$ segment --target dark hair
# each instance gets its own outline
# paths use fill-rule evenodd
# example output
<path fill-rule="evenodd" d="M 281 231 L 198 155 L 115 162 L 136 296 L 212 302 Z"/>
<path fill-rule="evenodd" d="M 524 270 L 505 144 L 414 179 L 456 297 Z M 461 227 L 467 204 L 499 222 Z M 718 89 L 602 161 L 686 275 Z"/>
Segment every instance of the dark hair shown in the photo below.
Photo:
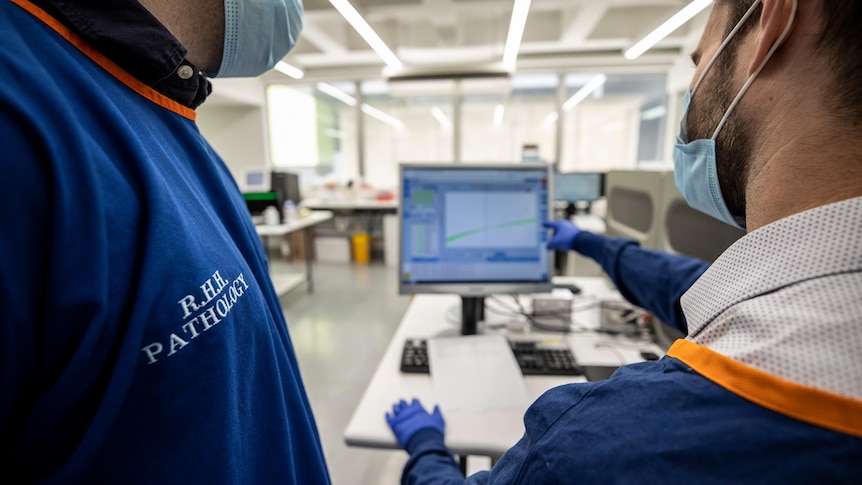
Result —
<path fill-rule="evenodd" d="M 826 93 L 826 103 L 845 119 L 854 123 L 862 123 L 862 50 L 862 35 L 859 30 L 862 23 L 862 3 L 858 0 L 820 0 L 822 24 L 824 28 L 822 35 L 818 42 L 818 48 L 828 59 L 832 68 L 834 93 Z"/>
<path fill-rule="evenodd" d="M 819 6 L 820 19 L 823 30 L 817 44 L 818 50 L 827 58 L 832 69 L 832 89 L 824 90 L 823 101 L 839 116 L 852 123 L 862 123 L 862 45 L 862 35 L 859 31 L 862 20 L 862 0 L 799 0 L 800 2 L 815 1 Z M 754 0 L 726 0 L 725 4 L 731 10 L 725 31 L 725 35 L 729 33 L 751 6 Z M 762 11 L 762 4 L 756 7 L 755 11 L 728 46 L 729 51 L 736 53 L 734 44 L 756 25 Z"/>

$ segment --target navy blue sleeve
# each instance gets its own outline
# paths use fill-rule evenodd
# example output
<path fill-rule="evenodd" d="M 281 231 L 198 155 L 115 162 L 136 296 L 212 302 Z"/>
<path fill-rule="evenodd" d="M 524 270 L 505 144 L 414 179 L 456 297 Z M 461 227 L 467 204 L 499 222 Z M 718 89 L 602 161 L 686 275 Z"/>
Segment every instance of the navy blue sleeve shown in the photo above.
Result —
<path fill-rule="evenodd" d="M 410 456 L 402 473 L 401 483 L 415 485 L 426 483 L 441 484 L 463 484 L 465 479 L 461 472 L 458 464 L 452 454 L 444 444 L 444 435 L 436 430 L 432 429 L 422 429 L 414 434 L 405 447 Z"/>
<path fill-rule="evenodd" d="M 641 248 L 634 240 L 619 238 L 609 238 L 582 230 L 575 238 L 573 249 L 578 252 L 597 261 L 626 300 L 649 311 L 664 323 L 687 334 L 687 326 L 680 304 L 680 298 L 707 269 L 709 264 L 699 259 Z"/>

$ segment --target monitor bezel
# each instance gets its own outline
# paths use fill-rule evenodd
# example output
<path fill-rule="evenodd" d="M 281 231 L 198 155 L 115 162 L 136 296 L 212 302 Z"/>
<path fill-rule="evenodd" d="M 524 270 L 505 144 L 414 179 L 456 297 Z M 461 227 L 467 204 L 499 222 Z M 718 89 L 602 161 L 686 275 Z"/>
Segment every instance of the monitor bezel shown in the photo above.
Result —
<path fill-rule="evenodd" d="M 399 166 L 399 179 L 400 188 L 398 198 L 399 203 L 397 212 L 398 220 L 398 290 L 400 295 L 429 294 L 452 294 L 469 297 L 475 297 L 496 294 L 526 294 L 551 292 L 554 267 L 553 251 L 547 251 L 547 281 L 531 281 L 517 282 L 513 281 L 497 282 L 407 283 L 402 279 L 404 259 L 403 250 L 404 237 L 402 228 L 403 224 L 404 196 L 404 169 L 459 169 L 469 170 L 473 169 L 488 170 L 531 170 L 542 169 L 546 171 L 548 188 L 547 192 L 546 215 L 547 220 L 553 220 L 553 172 L 551 164 L 543 163 L 437 163 L 401 162 Z"/>

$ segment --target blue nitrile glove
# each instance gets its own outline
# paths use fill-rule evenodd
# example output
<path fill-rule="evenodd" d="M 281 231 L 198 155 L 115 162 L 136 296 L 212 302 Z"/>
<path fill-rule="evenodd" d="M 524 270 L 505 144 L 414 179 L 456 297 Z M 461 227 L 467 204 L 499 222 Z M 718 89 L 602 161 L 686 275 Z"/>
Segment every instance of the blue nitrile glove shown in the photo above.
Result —
<path fill-rule="evenodd" d="M 554 230 L 551 240 L 547 243 L 547 248 L 551 250 L 569 251 L 573 250 L 573 247 L 575 238 L 581 231 L 575 224 L 567 220 L 554 220 L 544 222 L 543 225 Z"/>
<path fill-rule="evenodd" d="M 386 419 L 396 438 L 401 446 L 406 449 L 408 443 L 415 433 L 423 429 L 433 429 L 444 435 L 444 421 L 438 406 L 434 407 L 433 413 L 428 413 L 416 398 L 409 404 L 403 399 L 393 406 L 393 410 L 392 414 L 386 412 Z"/>

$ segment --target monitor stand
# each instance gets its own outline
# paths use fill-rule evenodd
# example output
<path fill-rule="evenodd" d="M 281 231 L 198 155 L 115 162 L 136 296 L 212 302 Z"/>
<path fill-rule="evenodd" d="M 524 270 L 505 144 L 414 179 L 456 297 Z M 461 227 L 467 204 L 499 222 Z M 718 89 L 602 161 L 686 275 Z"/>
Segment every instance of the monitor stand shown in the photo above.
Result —
<path fill-rule="evenodd" d="M 461 321 L 461 335 L 473 335 L 478 333 L 478 322 L 484 320 L 484 296 L 462 296 Z"/>

